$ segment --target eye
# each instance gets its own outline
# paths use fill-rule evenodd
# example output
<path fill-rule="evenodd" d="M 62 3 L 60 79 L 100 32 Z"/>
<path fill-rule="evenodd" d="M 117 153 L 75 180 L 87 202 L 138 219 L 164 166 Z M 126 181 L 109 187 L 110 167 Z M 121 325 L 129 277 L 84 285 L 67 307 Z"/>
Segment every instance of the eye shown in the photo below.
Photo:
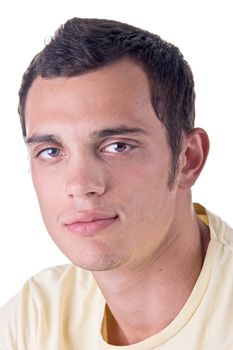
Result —
<path fill-rule="evenodd" d="M 104 147 L 102 151 L 108 153 L 121 153 L 126 152 L 131 150 L 136 147 L 135 146 L 128 144 L 127 144 L 123 142 L 115 142 L 111 144 Z"/>
<path fill-rule="evenodd" d="M 47 148 L 40 151 L 37 155 L 37 157 L 39 157 L 43 159 L 49 159 L 58 157 L 61 153 L 61 152 L 58 148 L 52 147 L 48 148 Z"/>

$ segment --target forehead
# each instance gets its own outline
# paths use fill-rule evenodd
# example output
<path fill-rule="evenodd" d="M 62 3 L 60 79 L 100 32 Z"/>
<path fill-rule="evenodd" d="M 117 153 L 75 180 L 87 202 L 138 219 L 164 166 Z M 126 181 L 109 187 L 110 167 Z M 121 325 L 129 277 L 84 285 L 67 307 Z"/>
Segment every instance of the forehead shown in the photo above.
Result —
<path fill-rule="evenodd" d="M 142 68 L 138 65 L 129 60 L 123 59 L 101 69 L 70 78 L 59 77 L 50 79 L 36 78 L 29 90 L 26 102 L 25 111 L 25 115 L 26 129 L 31 129 L 32 126 L 38 125 L 46 127 L 51 123 L 55 122 L 61 124 L 70 122 L 79 125 L 83 123 L 102 124 L 110 123 L 102 127 L 111 126 L 111 122 L 124 123 L 129 122 L 143 124 L 149 120 L 153 121 L 158 120 L 152 107 L 150 89 L 148 78 Z"/>

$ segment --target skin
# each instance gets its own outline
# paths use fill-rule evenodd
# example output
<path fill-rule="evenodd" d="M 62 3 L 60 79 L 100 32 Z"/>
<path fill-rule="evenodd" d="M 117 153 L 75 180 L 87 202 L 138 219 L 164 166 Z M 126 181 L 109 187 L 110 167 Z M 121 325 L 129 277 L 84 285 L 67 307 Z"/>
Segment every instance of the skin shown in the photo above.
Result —
<path fill-rule="evenodd" d="M 105 297 L 112 316 L 109 325 L 110 343 L 121 345 L 132 344 L 158 332 L 169 324 L 176 316 L 189 296 L 201 269 L 209 238 L 208 228 L 198 220 L 193 210 L 190 189 L 197 178 L 206 160 L 209 145 L 207 136 L 204 130 L 196 129 L 188 135 L 184 135 L 179 169 L 173 189 L 169 190 L 167 184 L 170 165 L 170 155 L 164 127 L 156 116 L 151 104 L 149 85 L 146 75 L 139 66 L 125 59 L 96 71 L 71 78 L 57 78 L 46 80 L 39 77 L 34 81 L 29 91 L 26 103 L 25 117 L 32 178 L 37 194 L 44 222 L 53 240 L 74 264 L 92 272 Z M 81 213 L 89 213 L 96 211 L 118 217 L 111 225 L 95 234 L 80 235 L 69 231 L 64 224 L 69 218 Z M 45 135 L 53 135 L 52 139 L 46 139 Z M 138 129 L 133 132 L 127 129 Z"/>

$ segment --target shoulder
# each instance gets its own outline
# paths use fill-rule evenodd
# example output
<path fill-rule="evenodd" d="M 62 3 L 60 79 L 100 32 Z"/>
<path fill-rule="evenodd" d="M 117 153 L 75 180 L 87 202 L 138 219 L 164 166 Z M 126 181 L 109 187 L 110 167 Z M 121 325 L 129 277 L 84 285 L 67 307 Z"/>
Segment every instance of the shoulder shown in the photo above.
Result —
<path fill-rule="evenodd" d="M 81 312 L 83 304 L 88 303 L 89 290 L 93 298 L 98 294 L 98 288 L 90 272 L 81 269 L 73 265 L 64 265 L 44 269 L 40 272 L 29 279 L 24 285 L 21 291 L 12 299 L 0 309 L 0 350 L 10 349 L 25 349 L 34 348 L 33 342 L 39 333 L 42 337 L 46 337 L 47 333 L 55 330 L 59 328 L 60 320 L 64 319 L 64 314 L 65 310 L 70 310 L 70 317 L 77 317 Z"/>
<path fill-rule="evenodd" d="M 200 204 L 198 203 L 193 203 L 194 209 L 198 217 L 203 223 L 209 227 L 210 233 L 210 237 L 211 241 L 215 242 L 230 248 L 233 246 L 233 228 L 232 228 L 223 220 L 217 215 L 213 213 Z"/>
<path fill-rule="evenodd" d="M 65 302 L 67 307 L 76 296 L 82 302 L 85 298 L 86 294 L 89 290 L 97 292 L 98 287 L 91 273 L 90 272 L 77 267 L 72 264 L 58 266 L 47 268 L 33 276 L 25 283 L 21 292 L 21 304 L 24 305 L 24 309 L 28 308 L 31 309 L 38 314 L 44 312 L 48 315 L 54 312 L 53 311 L 61 308 L 61 303 Z"/>
<path fill-rule="evenodd" d="M 92 284 L 94 280 L 90 272 L 77 267 L 72 264 L 66 264 L 68 265 L 55 266 L 44 269 L 35 275 L 30 278 L 25 284 L 36 289 L 37 287 L 46 289 L 51 290 L 51 287 L 55 289 L 60 287 L 64 284 L 71 283 L 75 284 L 76 282 L 81 283 L 88 284 Z"/>
<path fill-rule="evenodd" d="M 217 242 L 226 248 L 228 248 L 233 251 L 233 228 L 232 228 L 223 220 L 217 215 L 208 210 L 206 210 L 207 215 L 208 217 L 210 232 L 211 238 L 212 240 Z"/>

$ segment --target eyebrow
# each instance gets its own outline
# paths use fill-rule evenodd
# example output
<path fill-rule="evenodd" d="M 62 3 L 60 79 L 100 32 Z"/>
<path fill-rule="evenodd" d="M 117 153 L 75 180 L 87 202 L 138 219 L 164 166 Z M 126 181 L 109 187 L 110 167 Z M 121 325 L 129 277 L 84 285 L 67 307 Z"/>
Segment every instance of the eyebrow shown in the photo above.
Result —
<path fill-rule="evenodd" d="M 102 138 L 106 137 L 122 135 L 141 134 L 148 134 L 148 132 L 141 128 L 136 128 L 126 127 L 122 126 L 122 127 L 113 128 L 109 128 L 101 130 L 96 130 L 90 133 L 90 137 L 93 138 Z M 57 136 L 52 134 L 45 134 L 39 135 L 35 134 L 25 139 L 26 145 L 35 144 L 46 142 L 52 142 L 57 144 L 61 144 L 62 143 L 61 139 Z"/>
<path fill-rule="evenodd" d="M 144 129 L 140 128 L 134 128 L 122 126 L 121 127 L 105 129 L 101 130 L 94 131 L 91 133 L 91 137 L 97 138 L 101 138 L 118 135 L 122 135 L 139 134 L 147 134 L 147 133 Z"/>
<path fill-rule="evenodd" d="M 60 138 L 52 134 L 36 135 L 36 134 L 26 138 L 26 140 L 25 141 L 27 145 L 34 144 L 36 144 L 46 142 L 52 142 L 57 144 L 61 144 L 62 143 Z"/>

